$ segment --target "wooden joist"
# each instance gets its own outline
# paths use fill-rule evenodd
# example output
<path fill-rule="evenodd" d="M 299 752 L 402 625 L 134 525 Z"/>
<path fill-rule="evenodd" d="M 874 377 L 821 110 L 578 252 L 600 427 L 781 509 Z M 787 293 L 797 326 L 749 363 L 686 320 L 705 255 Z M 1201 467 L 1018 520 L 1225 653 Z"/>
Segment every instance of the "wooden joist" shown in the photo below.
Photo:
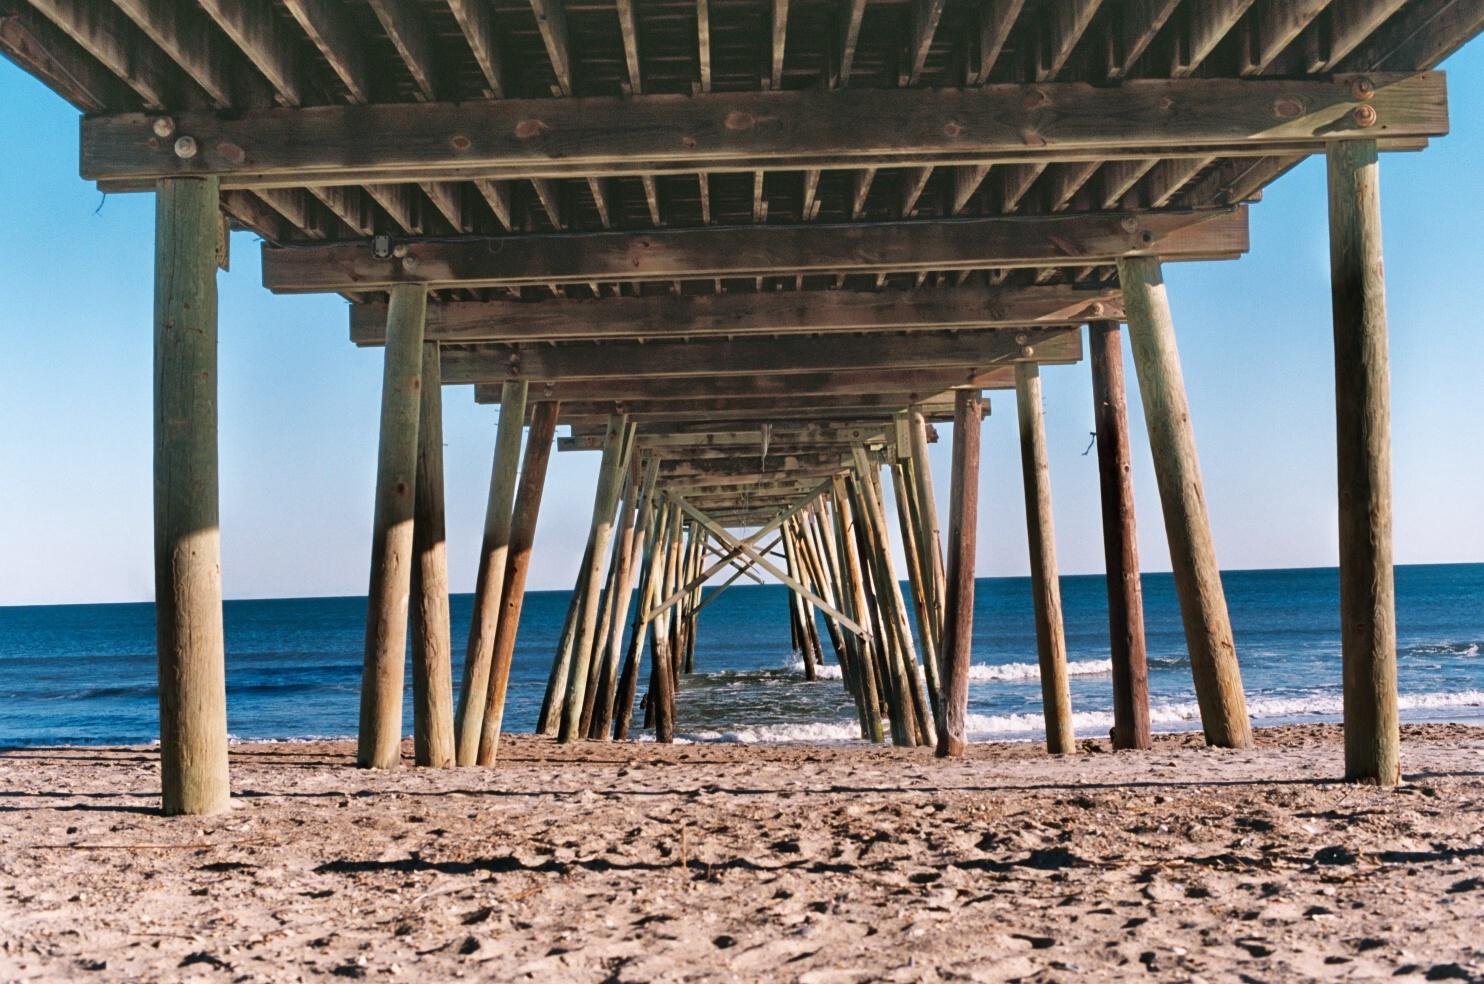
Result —
<path fill-rule="evenodd" d="M 18 0 L 0 6 L 0 52 L 40 80 L 84 113 L 97 113 L 113 107 L 139 104 L 137 95 L 127 88 L 120 78 L 58 27 Z"/>
<path fill-rule="evenodd" d="M 1160 255 L 1168 259 L 1231 257 L 1248 249 L 1247 216 L 1243 207 L 1228 210 L 1115 212 L 965 219 L 939 223 L 909 222 L 734 227 L 667 228 L 640 233 L 618 232 L 407 240 L 402 255 L 375 256 L 370 242 L 347 242 L 263 249 L 264 284 L 277 292 L 367 290 L 408 282 L 447 287 L 754 276 L 776 273 L 908 271 L 1089 265 L 1132 255 Z"/>
<path fill-rule="evenodd" d="M 1039 50 L 1035 76 L 1037 82 L 1046 82 L 1054 79 L 1064 66 L 1089 26 L 1101 5 L 1102 0 L 1059 0 L 1045 9 L 1049 21 L 1042 36 L 1042 45 Z"/>
<path fill-rule="evenodd" d="M 421 12 L 413 0 L 368 0 L 370 6 L 413 80 L 420 98 L 430 101 L 438 98 L 440 83 L 438 76 L 439 60 L 435 54 L 433 41 Z"/>
<path fill-rule="evenodd" d="M 1440 72 L 1308 80 L 1138 80 L 1107 88 L 1075 83 L 989 86 L 962 90 L 819 90 L 639 97 L 263 109 L 236 113 L 184 112 L 175 115 L 176 131 L 193 136 L 201 152 L 183 159 L 154 135 L 155 116 L 129 112 L 83 120 L 82 176 L 137 187 L 160 177 L 216 173 L 226 186 L 469 178 L 776 169 L 980 162 L 1037 162 L 1102 159 L 1111 153 L 1185 156 L 1313 151 L 1336 139 L 1424 139 L 1447 131 L 1446 85 Z"/>
<path fill-rule="evenodd" d="M 353 103 L 367 103 L 371 101 L 370 71 L 366 52 L 344 6 L 337 0 L 282 0 L 284 5 L 346 88 L 348 96 Z"/>
<path fill-rule="evenodd" d="M 298 40 L 283 30 L 270 0 L 199 0 L 203 9 L 274 88 L 280 102 L 295 107 L 305 102 L 306 92 L 297 52 Z"/>
<path fill-rule="evenodd" d="M 958 367 L 981 370 L 1022 358 L 1056 362 L 1074 362 L 1081 358 L 1080 331 L 1075 328 L 982 329 L 951 332 L 919 332 L 908 335 L 875 334 L 852 337 L 847 344 L 821 345 L 817 339 L 802 335 L 741 337 L 649 342 L 478 343 L 471 346 L 443 346 L 443 380 L 448 384 L 493 382 L 506 380 L 555 381 L 746 375 L 773 373 L 784 375 L 837 370 L 901 370 Z M 957 386 L 973 382 L 966 371 Z"/>
<path fill-rule="evenodd" d="M 986 0 L 980 7 L 978 64 L 970 79 L 972 85 L 982 85 L 987 82 L 1003 48 L 1025 4 L 1025 0 Z"/>
<path fill-rule="evenodd" d="M 448 0 L 448 5 L 489 87 L 488 96 L 502 100 L 505 96 L 503 60 L 493 25 L 493 5 L 483 0 Z"/>
<path fill-rule="evenodd" d="M 545 46 L 555 79 L 558 93 L 563 96 L 571 96 L 573 92 L 572 59 L 570 50 L 565 8 L 565 0 L 531 0 L 532 11 Z"/>
<path fill-rule="evenodd" d="M 1122 320 L 1122 298 L 1116 288 L 1087 289 L 1068 286 L 975 286 L 951 290 L 888 291 L 880 292 L 832 291 L 702 294 L 607 298 L 600 307 L 591 300 L 554 300 L 532 303 L 506 300 L 430 303 L 427 314 L 426 339 L 447 342 L 646 338 L 654 339 L 794 332 L 852 332 L 1079 324 L 1089 320 Z M 358 345 L 380 345 L 385 337 L 386 304 L 377 302 L 350 306 L 350 337 Z"/>

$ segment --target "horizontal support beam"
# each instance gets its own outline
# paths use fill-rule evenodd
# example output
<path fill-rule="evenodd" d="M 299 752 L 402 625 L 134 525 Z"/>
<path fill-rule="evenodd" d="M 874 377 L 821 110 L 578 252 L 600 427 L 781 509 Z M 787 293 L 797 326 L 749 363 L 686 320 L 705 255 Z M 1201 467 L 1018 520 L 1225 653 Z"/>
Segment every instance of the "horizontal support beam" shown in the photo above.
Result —
<path fill-rule="evenodd" d="M 994 329 L 855 336 L 840 344 L 822 344 L 819 339 L 801 335 L 773 337 L 706 338 L 689 341 L 526 344 L 488 343 L 442 349 L 443 382 L 450 385 L 526 380 L 534 385 L 533 399 L 549 399 L 537 382 L 560 381 L 575 403 L 584 401 L 577 380 L 652 381 L 672 377 L 703 377 L 810 374 L 836 370 L 871 370 L 960 369 L 960 379 L 942 386 L 972 386 L 976 374 L 1017 359 L 1071 364 L 1081 359 L 1081 328 Z M 779 390 L 763 390 L 757 396 L 786 391 L 786 381 L 778 382 Z M 892 392 L 910 393 L 908 386 L 892 386 Z"/>
<path fill-rule="evenodd" d="M 237 112 L 191 111 L 174 114 L 174 132 L 194 138 L 199 152 L 184 159 L 152 129 L 159 114 L 131 113 L 83 119 L 80 171 L 89 180 L 142 183 L 173 176 L 217 174 L 226 188 L 322 182 L 337 184 L 640 173 L 919 165 L 969 157 L 993 163 L 1052 161 L 1073 154 L 1151 156 L 1171 147 L 1239 150 L 1309 143 L 1316 152 L 1326 140 L 1427 137 L 1447 132 L 1446 84 L 1441 72 L 1336 77 L 1317 80 L 1219 79 L 1139 80 L 1106 87 L 1080 83 L 1000 84 L 964 89 L 837 89 L 591 98 L 329 106 Z"/>
<path fill-rule="evenodd" d="M 806 429 L 814 436 L 804 436 L 805 429 L 779 427 L 765 436 L 763 429 L 724 430 L 701 433 L 637 433 L 635 443 L 639 449 L 657 454 L 686 456 L 723 455 L 734 453 L 737 449 L 755 448 L 760 450 L 765 442 L 772 446 L 787 448 L 832 446 L 837 445 L 847 447 L 861 443 L 882 443 L 886 436 L 887 427 L 834 429 L 815 425 Z M 558 452 L 576 452 L 602 449 L 602 435 L 575 434 L 557 439 Z M 929 442 L 936 442 L 936 430 L 930 428 Z"/>
<path fill-rule="evenodd" d="M 832 397 L 816 397 L 785 405 L 775 398 L 723 398 L 686 401 L 602 401 L 590 403 L 576 402 L 561 406 L 561 422 L 592 423 L 616 413 L 625 413 L 648 424 L 655 422 L 704 422 L 730 426 L 740 422 L 757 423 L 775 421 L 879 419 L 884 422 L 913 403 L 908 394 L 864 394 Z M 919 403 L 926 418 L 932 421 L 952 420 L 952 399 L 935 399 Z"/>
<path fill-rule="evenodd" d="M 557 299 L 535 302 L 503 301 L 429 303 L 424 337 L 430 341 L 455 342 L 690 337 L 709 335 L 767 334 L 794 331 L 856 331 L 1029 326 L 1039 324 L 1077 324 L 1092 320 L 1123 320 L 1122 293 L 1116 288 L 1083 289 L 1073 286 L 971 287 L 949 290 L 803 291 L 582 299 Z M 350 305 L 350 338 L 358 345 L 383 345 L 388 307 L 383 302 Z"/>
<path fill-rule="evenodd" d="M 1014 366 L 1006 365 L 989 368 L 938 368 L 893 370 L 885 369 L 762 374 L 658 378 L 641 376 L 532 383 L 531 392 L 546 401 L 574 402 L 643 400 L 650 401 L 687 400 L 710 398 L 781 398 L 890 393 L 929 399 L 951 388 L 967 386 L 982 389 L 1009 389 L 1014 387 Z"/>
<path fill-rule="evenodd" d="M 263 248 L 263 282 L 271 290 L 287 293 L 385 289 L 400 283 L 418 283 L 432 288 L 508 286 L 622 280 L 668 280 L 818 272 L 878 272 L 1091 265 L 1141 255 L 1178 259 L 1233 257 L 1248 249 L 1248 219 L 1245 206 L 1218 209 L 1103 212 L 927 221 L 655 229 L 641 232 L 568 233 L 408 240 L 390 256 L 377 257 L 369 240 Z"/>

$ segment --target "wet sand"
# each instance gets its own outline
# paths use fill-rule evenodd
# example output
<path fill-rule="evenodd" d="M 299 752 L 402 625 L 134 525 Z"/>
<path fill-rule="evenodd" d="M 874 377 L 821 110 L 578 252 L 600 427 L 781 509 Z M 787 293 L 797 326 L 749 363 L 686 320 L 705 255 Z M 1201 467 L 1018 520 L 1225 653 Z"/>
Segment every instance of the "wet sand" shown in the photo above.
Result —
<path fill-rule="evenodd" d="M 157 765 L 149 749 L 41 749 L 0 752 L 0 980 L 205 978 L 237 981 L 399 976 L 410 979 L 908 981 L 1111 978 L 1273 981 L 1316 979 L 1479 980 L 1484 973 L 1484 728 L 1429 724 L 1404 728 L 1405 786 L 1386 791 L 1331 781 L 1342 771 L 1338 728 L 1309 726 L 1261 730 L 1253 752 L 1207 751 L 1194 736 L 1160 736 L 1154 752 L 1108 754 L 1106 742 L 1083 742 L 1083 754 L 1054 761 L 1029 744 L 976 744 L 966 762 L 940 763 L 926 750 L 854 747 L 610 744 L 564 748 L 540 739 L 507 739 L 496 770 L 368 772 L 351 768 L 349 743 L 238 745 L 233 750 L 234 809 L 215 818 L 161 818 L 155 814 Z"/>

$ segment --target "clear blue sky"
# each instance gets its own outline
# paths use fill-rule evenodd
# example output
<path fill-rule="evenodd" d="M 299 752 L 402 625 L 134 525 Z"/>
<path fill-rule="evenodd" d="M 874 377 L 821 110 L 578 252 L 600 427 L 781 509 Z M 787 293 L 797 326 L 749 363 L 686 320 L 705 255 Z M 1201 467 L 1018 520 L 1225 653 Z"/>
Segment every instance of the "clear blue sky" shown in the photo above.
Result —
<path fill-rule="evenodd" d="M 104 197 L 77 177 L 77 113 L 7 61 L 0 59 L 0 131 L 9 135 L 1 162 L 0 367 L 0 605 L 145 600 L 151 596 L 151 349 L 153 216 L 151 195 Z M 1252 211 L 1252 254 L 1236 262 L 1169 265 L 1168 278 L 1220 563 L 1226 568 L 1333 565 L 1336 557 L 1331 339 L 1323 161 L 1314 158 L 1283 178 Z M 344 303 L 335 297 L 273 297 L 260 287 L 257 244 L 240 233 L 233 241 L 233 270 L 220 278 L 220 364 L 223 575 L 228 598 L 365 593 L 376 447 L 380 353 L 351 346 Z M 1484 147 L 1484 44 L 1477 43 L 1448 62 L 1453 133 L 1422 153 L 1386 156 L 1382 168 L 1392 361 L 1397 561 L 1484 561 L 1484 334 L 1474 292 L 1484 254 L 1484 210 L 1476 190 Z M 1083 455 L 1093 425 L 1086 363 L 1044 371 L 1059 551 L 1064 574 L 1102 570 L 1095 454 Z M 472 588 L 496 416 L 464 387 L 444 391 L 450 573 L 454 591 Z M 1013 394 L 999 393 L 985 433 L 978 567 L 980 575 L 1024 574 L 1027 566 Z M 532 587 L 570 587 L 586 531 L 596 454 L 554 454 L 533 566 Z M 1157 498 L 1136 392 L 1130 392 L 1141 549 L 1145 570 L 1169 569 Z M 939 426 L 944 440 L 934 451 L 940 497 L 946 501 L 950 428 Z"/>

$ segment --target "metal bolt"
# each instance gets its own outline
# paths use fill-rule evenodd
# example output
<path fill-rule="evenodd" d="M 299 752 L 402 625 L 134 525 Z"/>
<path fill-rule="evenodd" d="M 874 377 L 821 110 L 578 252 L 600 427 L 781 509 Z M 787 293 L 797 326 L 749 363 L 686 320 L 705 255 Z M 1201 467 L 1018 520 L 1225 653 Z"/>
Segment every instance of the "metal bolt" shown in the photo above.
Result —
<path fill-rule="evenodd" d="M 1023 345 L 1020 349 L 1020 353 L 1023 358 L 1031 358 L 1035 353 L 1034 347 L 1027 345 Z"/>
<path fill-rule="evenodd" d="M 1138 227 L 1138 220 L 1133 216 L 1126 216 L 1121 220 L 1120 224 L 1124 231 L 1128 233 L 1134 233 Z"/>
<path fill-rule="evenodd" d="M 402 258 L 402 265 L 404 270 L 415 270 L 418 264 L 418 260 L 416 256 L 408 255 Z"/>
<path fill-rule="evenodd" d="M 1353 97 L 1358 100 L 1367 101 L 1373 98 L 1376 90 L 1373 82 L 1369 78 L 1361 77 L 1352 82 L 1351 90 Z"/>
<path fill-rule="evenodd" d="M 1374 107 L 1368 104 L 1364 104 L 1355 108 L 1352 112 L 1351 117 L 1356 126 L 1362 128 L 1369 128 L 1377 122 L 1378 116 Z"/>
<path fill-rule="evenodd" d="M 1022 333 L 1015 336 L 1015 340 L 1018 345 L 1025 346 L 1030 337 L 1026 334 Z"/>
<path fill-rule="evenodd" d="M 188 134 L 180 137 L 175 141 L 174 150 L 177 157 L 184 160 L 188 160 L 194 158 L 198 152 L 198 146 L 196 140 Z"/>
<path fill-rule="evenodd" d="M 398 243 L 392 248 L 391 255 L 397 258 L 404 258 L 407 254 L 407 245 Z"/>
<path fill-rule="evenodd" d="M 158 137 L 162 139 L 166 139 L 172 136 L 175 131 L 175 121 L 170 116 L 161 116 L 154 119 L 151 125 L 153 133 Z"/>

